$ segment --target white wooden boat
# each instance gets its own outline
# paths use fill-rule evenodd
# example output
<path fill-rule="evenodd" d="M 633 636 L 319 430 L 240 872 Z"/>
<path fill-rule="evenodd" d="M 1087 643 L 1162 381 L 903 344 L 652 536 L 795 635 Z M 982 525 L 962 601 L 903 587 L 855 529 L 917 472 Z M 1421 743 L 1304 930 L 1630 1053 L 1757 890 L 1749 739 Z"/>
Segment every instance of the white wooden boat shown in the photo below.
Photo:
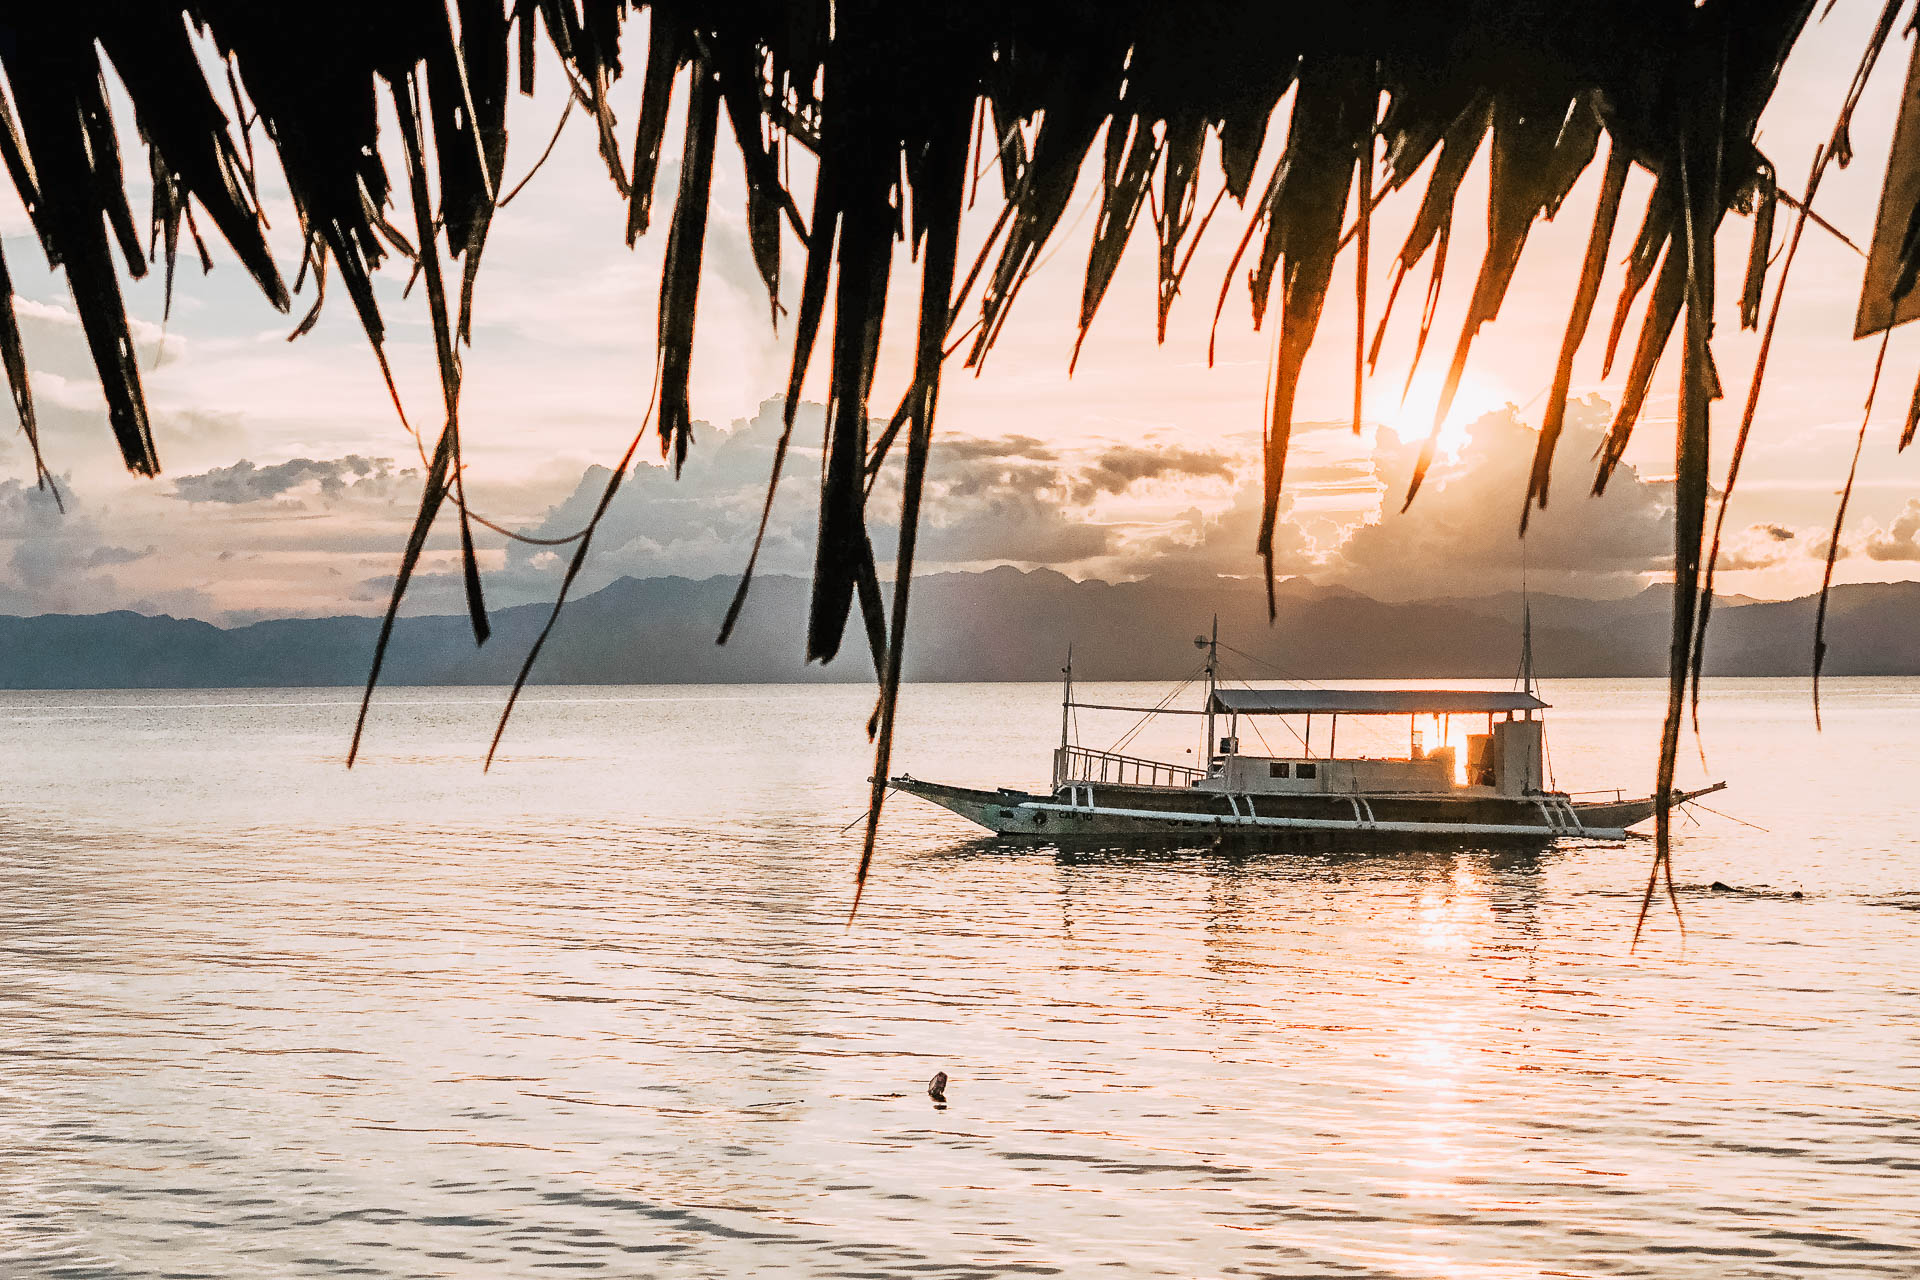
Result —
<path fill-rule="evenodd" d="M 1507 691 L 1439 689 L 1220 688 L 1217 635 L 1195 641 L 1206 652 L 1204 700 L 1201 710 L 1124 707 L 1075 701 L 1069 664 L 1063 701 L 1063 730 L 1048 791 L 967 788 L 901 776 L 890 779 L 891 789 L 936 803 L 1000 835 L 1051 841 L 1239 835 L 1282 844 L 1380 843 L 1400 845 L 1468 842 L 1543 843 L 1572 838 L 1619 840 L 1656 813 L 1655 797 L 1631 798 L 1619 791 L 1578 795 L 1550 788 L 1544 767 L 1544 703 L 1526 671 L 1523 688 Z M 1203 716 L 1207 751 L 1203 767 L 1089 749 L 1068 740 L 1076 709 Z M 1406 755 L 1340 757 L 1336 752 L 1341 717 L 1398 718 L 1408 722 Z M 1299 753 L 1262 756 L 1242 750 L 1241 720 L 1299 718 Z M 1454 719 L 1467 717 L 1477 730 L 1483 715 L 1485 732 L 1466 733 L 1464 769 L 1451 742 Z M 1440 746 L 1426 751 L 1421 744 L 1421 721 L 1438 728 Z M 1676 805 L 1725 787 L 1719 784 L 1674 795 Z M 1328 728 L 1324 754 L 1313 750 L 1316 718 Z"/>

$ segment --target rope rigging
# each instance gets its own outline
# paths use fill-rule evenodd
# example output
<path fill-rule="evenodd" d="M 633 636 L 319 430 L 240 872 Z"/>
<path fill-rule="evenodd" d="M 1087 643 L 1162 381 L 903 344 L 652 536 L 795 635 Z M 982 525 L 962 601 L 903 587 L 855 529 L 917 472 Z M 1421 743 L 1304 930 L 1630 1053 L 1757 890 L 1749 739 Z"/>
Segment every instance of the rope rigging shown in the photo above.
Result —
<path fill-rule="evenodd" d="M 1288 685 L 1311 689 L 1317 689 L 1324 686 L 1311 680 L 1291 675 L 1271 661 L 1246 652 L 1222 642 L 1218 647 L 1223 650 L 1273 672 L 1275 677 Z"/>
<path fill-rule="evenodd" d="M 1179 685 L 1141 716 L 1109 749 L 1109 754 L 1121 754 L 1155 716 L 1161 712 L 1190 687 L 1204 670 L 1204 665 L 1188 674 Z"/>

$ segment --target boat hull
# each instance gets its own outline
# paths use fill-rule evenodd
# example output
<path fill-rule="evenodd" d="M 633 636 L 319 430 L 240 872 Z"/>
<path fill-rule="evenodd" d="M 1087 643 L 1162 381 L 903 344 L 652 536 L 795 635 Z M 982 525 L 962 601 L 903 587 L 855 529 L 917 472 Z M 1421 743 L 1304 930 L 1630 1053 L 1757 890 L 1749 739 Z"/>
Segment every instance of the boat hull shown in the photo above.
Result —
<path fill-rule="evenodd" d="M 1212 837 L 1229 835 L 1288 838 L 1384 839 L 1396 844 L 1469 840 L 1540 844 L 1564 838 L 1625 839 L 1628 827 L 1653 816 L 1654 799 L 1570 803 L 1563 797 L 1519 798 L 1490 796 L 1344 795 L 1235 795 L 1194 789 L 1112 786 L 1066 788 L 1052 796 L 1005 788 L 989 791 L 900 777 L 890 780 L 891 789 L 940 805 L 999 835 L 1052 842 L 1147 837 Z M 1702 791 L 1677 794 L 1676 803 L 1720 788 L 1720 784 Z"/>

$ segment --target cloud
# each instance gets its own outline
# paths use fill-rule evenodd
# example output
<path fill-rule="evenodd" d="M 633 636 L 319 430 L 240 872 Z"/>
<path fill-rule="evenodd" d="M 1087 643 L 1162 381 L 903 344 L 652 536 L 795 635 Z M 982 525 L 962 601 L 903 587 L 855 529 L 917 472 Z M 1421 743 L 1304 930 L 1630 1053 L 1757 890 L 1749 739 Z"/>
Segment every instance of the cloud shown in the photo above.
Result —
<path fill-rule="evenodd" d="M 1016 434 L 1000 437 L 954 437 L 936 440 L 929 462 L 916 564 L 924 570 L 1010 564 L 1089 570 L 1123 551 L 1123 524 L 1094 505 L 1158 480 L 1229 479 L 1234 461 L 1227 455 L 1182 448 L 1158 451 L 1131 445 L 1071 449 Z M 599 527 L 581 586 L 587 590 L 623 575 L 707 577 L 741 572 L 751 548 L 782 427 L 782 402 L 774 398 L 727 430 L 696 423 L 698 444 L 677 482 L 665 467 L 640 464 L 623 484 Z M 818 524 L 816 481 L 824 416 L 821 406 L 802 403 L 759 560 L 761 573 L 811 574 Z M 572 492 L 524 532 L 536 537 L 560 537 L 582 528 L 600 498 L 610 473 L 598 465 L 586 468 Z M 507 549 L 505 571 L 489 576 L 509 592 L 548 593 L 565 560 L 552 549 L 515 543 Z M 898 456 L 875 485 L 867 503 L 876 556 L 884 563 L 895 553 L 900 499 Z"/>
<path fill-rule="evenodd" d="M 770 401 L 754 416 L 725 431 L 695 423 L 697 444 L 677 482 L 668 468 L 644 460 L 636 464 L 602 518 L 580 587 L 586 591 L 622 575 L 705 577 L 742 570 L 759 519 L 782 427 L 779 402 Z M 822 410 L 805 404 L 797 412 L 793 442 L 768 523 L 760 567 L 771 573 L 809 572 L 817 518 L 811 488 L 818 469 Z M 610 479 L 609 469 L 595 463 L 581 471 L 570 492 L 522 532 L 540 538 L 564 537 L 586 526 Z M 514 543 L 507 546 L 505 570 L 488 578 L 536 595 L 549 592 L 571 551 Z"/>
<path fill-rule="evenodd" d="M 84 565 L 89 569 L 132 563 L 154 554 L 158 546 L 150 545 L 143 550 L 138 551 L 123 547 L 110 545 L 100 545 L 87 555 Z"/>
<path fill-rule="evenodd" d="M 247 459 L 198 474 L 175 477 L 172 496 L 190 503 L 216 503 L 232 505 L 268 501 L 309 486 L 324 503 L 351 497 L 391 498 L 397 485 L 414 481 L 417 472 L 397 470 L 393 459 L 349 455 L 343 458 L 320 460 L 302 457 L 264 466 Z"/>
<path fill-rule="evenodd" d="M 1523 556 L 1517 529 L 1538 434 L 1510 407 L 1475 420 L 1459 456 L 1436 463 L 1410 510 L 1399 510 L 1420 444 L 1382 432 L 1372 454 L 1373 471 L 1387 485 L 1379 517 L 1353 531 L 1329 561 L 1328 572 L 1360 591 L 1390 600 L 1502 591 L 1517 585 Z M 1551 488 L 1549 506 L 1532 514 L 1524 552 L 1534 588 L 1570 594 L 1627 594 L 1670 565 L 1673 515 L 1670 482 L 1644 478 L 1628 463 L 1618 467 L 1602 497 L 1588 496 L 1585 474 L 1569 483 L 1569 472 L 1594 454 L 1604 434 L 1610 410 L 1597 396 L 1571 402 L 1554 461 L 1559 483 Z"/>
<path fill-rule="evenodd" d="M 66 301 L 45 302 L 21 295 L 14 302 L 23 342 L 36 375 L 43 370 L 85 386 L 89 383 L 92 400 L 105 404 L 98 387 L 98 375 L 76 311 Z M 129 315 L 129 335 L 142 370 L 148 372 L 178 360 L 186 349 L 186 339 L 136 315 Z"/>
<path fill-rule="evenodd" d="M 1007 563 L 1067 567 L 1111 553 L 1115 545 L 1115 529 L 1072 509 L 1074 484 L 1059 470 L 1043 466 L 1013 465 L 998 469 L 949 468 L 952 478 L 931 485 L 919 550 L 921 561 L 932 567 Z M 890 546 L 898 535 L 890 525 L 883 540 Z"/>
<path fill-rule="evenodd" d="M 1064 462 L 1051 450 L 1027 453 L 1028 439 L 1016 436 L 997 441 L 937 442 L 929 462 L 918 562 L 936 568 L 1011 563 L 1069 568 L 1113 553 L 1118 545 L 1116 528 L 1088 508 L 1100 494 L 1120 494 L 1147 473 L 1128 478 L 1135 449 L 1123 448 L 1101 453 L 1079 467 Z M 888 555 L 898 535 L 889 518 L 900 509 L 895 475 L 889 472 L 886 488 L 876 488 L 874 511 L 881 514 Z"/>
<path fill-rule="evenodd" d="M 17 478 L 0 482 L 0 539 L 18 539 L 41 535 L 62 528 L 60 507 L 51 491 Z M 62 497 L 70 505 L 77 504 L 77 498 L 63 487 Z"/>
<path fill-rule="evenodd" d="M 946 458 L 961 462 L 989 461 L 1012 458 L 1033 462 L 1053 462 L 1059 457 L 1055 450 L 1034 437 L 1016 434 L 995 438 L 963 437 L 938 441 L 938 446 Z"/>
<path fill-rule="evenodd" d="M 1752 525 L 1723 539 L 1717 561 L 1717 572 L 1731 573 L 1768 568 L 1788 561 L 1794 549 L 1792 543 L 1800 537 L 1800 532 L 1785 525 L 1768 523 Z"/>
<path fill-rule="evenodd" d="M 1377 428 L 1370 442 L 1334 432 L 1294 442 L 1275 528 L 1275 572 L 1311 575 L 1387 599 L 1497 592 L 1517 582 L 1522 554 L 1516 531 L 1537 435 L 1511 407 L 1476 421 L 1460 454 L 1436 463 L 1410 512 L 1399 509 L 1420 443 Z M 1632 466 L 1621 466 L 1601 499 L 1562 483 L 1547 511 L 1534 513 L 1525 549 L 1536 587 L 1574 594 L 1618 594 L 1634 590 L 1667 565 L 1671 552 L 1671 483 L 1642 478 Z M 1129 576 L 1246 576 L 1263 572 L 1255 548 L 1263 509 L 1259 487 L 1249 481 L 1236 486 L 1229 507 L 1214 514 L 1186 511 L 1177 526 L 1140 542 L 1123 567 Z M 1589 457 L 1609 420 L 1606 405 L 1593 397 L 1571 404 L 1557 459 Z M 1378 513 L 1355 524 L 1353 506 L 1376 503 Z"/>
<path fill-rule="evenodd" d="M 1811 540 L 1806 544 L 1805 553 L 1808 558 L 1825 562 L 1833 545 L 1831 534 L 1823 533 L 1817 539 Z M 1853 556 L 1855 548 L 1843 540 L 1833 558 L 1837 561 L 1845 561 Z M 1907 557 L 1892 556 L 1883 558 L 1899 559 Z"/>
<path fill-rule="evenodd" d="M 1876 561 L 1920 561 L 1920 500 L 1909 499 L 1888 527 L 1871 531 L 1865 540 L 1865 550 L 1868 557 Z"/>
<path fill-rule="evenodd" d="M 1079 474 L 1074 491 L 1075 501 L 1088 504 L 1102 494 L 1119 495 L 1138 483 L 1168 479 L 1231 479 L 1235 471 L 1234 460 L 1221 453 L 1176 447 L 1157 449 L 1134 446 L 1125 446 L 1109 450 Z"/>
<path fill-rule="evenodd" d="M 1263 509 L 1258 485 L 1231 483 L 1255 464 L 1226 452 L 1133 444 L 1073 449 L 1017 435 L 937 441 L 929 464 L 918 564 L 924 571 L 1009 563 L 1112 578 L 1255 576 L 1264 569 L 1255 550 Z M 1392 599 L 1504 590 L 1517 578 L 1521 557 L 1516 527 L 1537 434 L 1510 409 L 1479 420 L 1458 457 L 1442 458 L 1410 513 L 1396 507 L 1419 446 L 1379 430 L 1369 443 L 1338 432 L 1305 446 L 1289 471 L 1274 534 L 1275 571 L 1283 576 L 1309 574 Z M 586 571 L 586 590 L 619 576 L 733 574 L 745 565 L 780 429 L 780 404 L 776 399 L 726 431 L 703 428 L 701 445 L 677 483 L 663 467 L 639 467 L 608 509 Z M 1671 485 L 1622 466 L 1601 499 L 1564 483 L 1555 502 L 1533 519 L 1526 549 L 1536 587 L 1576 594 L 1623 594 L 1663 571 L 1671 554 Z M 823 410 L 802 405 L 784 478 L 771 508 L 760 570 L 799 575 L 811 573 L 817 526 L 814 483 Z M 1130 519 L 1132 491 L 1164 482 L 1219 484 L 1230 495 L 1226 507 Z M 602 493 L 608 473 L 596 466 L 528 534 L 552 538 L 582 528 Z M 530 593 L 550 587 L 565 559 L 547 547 L 509 547 L 504 589 Z M 1571 405 L 1560 457 L 1582 459 L 1598 445 L 1608 417 L 1606 405 L 1593 398 Z M 877 558 L 890 560 L 896 538 L 897 468 L 888 468 L 870 495 L 868 509 Z M 1764 530 L 1741 539 L 1729 567 L 1756 565 L 1797 536 L 1789 529 L 1786 543 Z M 1355 525 L 1352 504 L 1377 501 L 1382 513 Z"/>
<path fill-rule="evenodd" d="M 1259 484 L 1240 484 L 1226 510 L 1210 514 L 1193 507 L 1182 514 L 1176 526 L 1144 541 L 1131 554 L 1123 566 L 1130 575 L 1145 578 L 1179 578 L 1202 584 L 1214 578 L 1243 578 L 1264 573 L 1263 563 L 1256 550 L 1263 511 L 1263 492 Z M 1276 574 L 1284 577 L 1310 572 L 1320 567 L 1323 556 L 1299 526 L 1294 495 L 1283 492 L 1274 531 L 1274 565 Z"/>
<path fill-rule="evenodd" d="M 135 551 L 107 540 L 98 522 L 85 509 L 69 478 L 61 484 L 66 511 L 62 514 L 50 492 L 18 479 L 0 481 L 0 543 L 11 543 L 0 580 L 0 612 L 28 614 L 50 612 L 85 613 L 124 608 L 150 613 L 201 614 L 211 606 L 207 596 L 196 588 L 182 587 L 144 591 L 130 587 L 103 570 L 147 560 L 157 548 Z"/>

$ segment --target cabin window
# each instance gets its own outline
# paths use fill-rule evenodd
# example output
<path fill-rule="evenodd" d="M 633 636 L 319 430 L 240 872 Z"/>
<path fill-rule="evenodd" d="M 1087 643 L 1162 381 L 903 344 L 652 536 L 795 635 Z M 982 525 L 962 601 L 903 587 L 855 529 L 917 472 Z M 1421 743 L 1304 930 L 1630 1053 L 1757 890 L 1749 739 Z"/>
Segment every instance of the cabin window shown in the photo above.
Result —
<path fill-rule="evenodd" d="M 1317 764 L 1303 762 L 1297 765 L 1295 776 L 1302 779 L 1314 779 L 1317 775 Z"/>
<path fill-rule="evenodd" d="M 1287 762 L 1270 762 L 1270 778 L 1287 778 L 1291 776 L 1291 765 Z"/>

